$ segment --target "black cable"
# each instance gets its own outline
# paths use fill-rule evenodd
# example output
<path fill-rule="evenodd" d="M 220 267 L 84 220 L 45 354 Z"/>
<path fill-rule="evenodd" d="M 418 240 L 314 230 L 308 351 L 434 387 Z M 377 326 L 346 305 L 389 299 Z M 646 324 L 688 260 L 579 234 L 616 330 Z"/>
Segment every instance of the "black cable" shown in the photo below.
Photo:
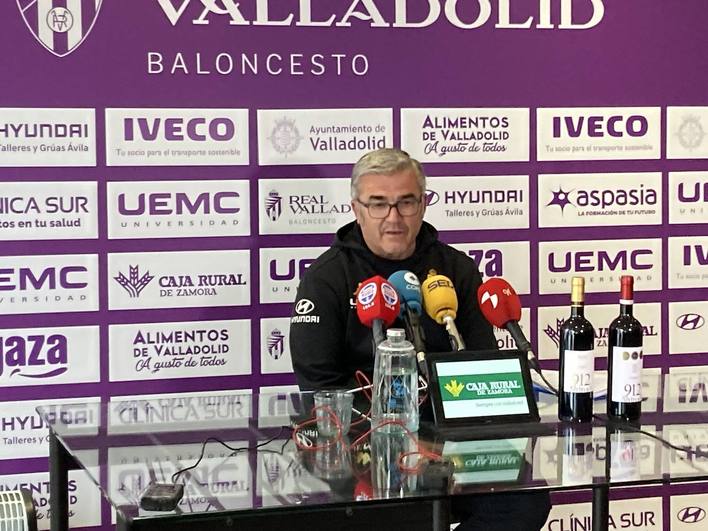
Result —
<path fill-rule="evenodd" d="M 209 437 L 203 441 L 200 455 L 196 462 L 192 465 L 181 469 L 177 471 L 170 477 L 173 484 L 176 483 L 180 475 L 197 467 L 200 463 L 204 456 L 206 446 L 208 442 L 213 441 L 218 443 L 230 450 L 232 452 L 232 456 L 237 454 L 238 452 L 258 450 L 260 448 L 272 442 L 280 437 L 285 429 L 292 429 L 287 426 L 281 426 L 279 432 L 274 436 L 267 440 L 252 447 L 244 447 L 236 448 L 232 447 L 217 437 Z M 266 450 L 271 453 L 282 453 L 290 439 L 288 437 L 281 448 L 280 452 L 276 452 L 272 450 Z"/>

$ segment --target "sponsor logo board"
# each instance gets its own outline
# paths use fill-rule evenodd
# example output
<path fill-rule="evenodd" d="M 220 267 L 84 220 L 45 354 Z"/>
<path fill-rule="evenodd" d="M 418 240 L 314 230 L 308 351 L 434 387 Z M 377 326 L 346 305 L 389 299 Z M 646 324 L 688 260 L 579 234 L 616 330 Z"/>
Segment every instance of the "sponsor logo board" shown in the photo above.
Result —
<path fill-rule="evenodd" d="M 662 223 L 661 172 L 649 173 L 577 174 L 563 174 L 539 175 L 538 196 L 539 227 L 555 227 L 613 225 L 657 225 Z"/>
<path fill-rule="evenodd" d="M 98 310 L 98 255 L 40 255 L 38 256 L 4 256 L 0 261 L 0 314 L 56 313 L 65 312 L 92 311 Z"/>
<path fill-rule="evenodd" d="M 301 248 L 270 248 L 260 249 L 260 303 L 292 303 L 295 298 L 299 282 L 307 269 L 314 260 L 326 251 L 326 247 Z"/>
<path fill-rule="evenodd" d="M 247 374 L 251 372 L 251 357 L 242 353 L 251 351 L 250 320 L 214 321 L 115 325 L 109 326 L 109 360 L 111 381 L 160 380 L 167 378 L 188 378 Z"/>
<path fill-rule="evenodd" d="M 26 329 L 0 329 L 0 386 L 7 387 L 59 384 L 72 384 L 96 382 L 100 381 L 100 343 L 98 326 Z"/>
<path fill-rule="evenodd" d="M 260 234 L 281 234 L 290 235 L 294 233 L 334 233 L 338 228 L 354 219 L 351 204 L 350 183 L 349 179 L 337 178 L 309 178 L 307 179 L 267 179 L 259 180 L 259 220 Z"/>
<path fill-rule="evenodd" d="M 454 243 L 450 245 L 463 252 L 472 258 L 477 264 L 483 280 L 494 277 L 503 277 L 512 285 L 518 294 L 530 294 L 530 242 L 503 242 L 481 243 Z"/>
<path fill-rule="evenodd" d="M 538 307 L 538 355 L 540 359 L 558 359 L 561 327 L 569 316 L 570 312 L 567 306 L 557 306 L 553 307 Z M 661 325 L 661 303 L 639 303 L 634 305 L 634 314 L 643 326 L 643 355 L 658 355 L 662 354 Z M 619 306 L 615 304 L 588 304 L 585 309 L 585 314 L 587 318 L 593 325 L 595 332 L 595 357 L 607 357 L 609 325 L 619 313 Z"/>
<path fill-rule="evenodd" d="M 292 373 L 293 370 L 289 344 L 289 340 L 290 318 L 286 317 L 280 318 L 264 318 L 260 320 L 261 346 L 261 373 L 266 374 L 273 374 Z"/>
<path fill-rule="evenodd" d="M 250 254 L 249 250 L 229 251 L 213 251 L 133 253 L 116 253 L 108 255 L 109 309 L 115 310 L 120 309 L 231 306 L 250 305 Z"/>
<path fill-rule="evenodd" d="M 619 289 L 620 277 L 624 274 L 634 275 L 635 291 L 656 290 L 662 289 L 662 252 L 662 239 L 626 239 L 624 240 L 602 240 L 539 242 L 539 290 L 541 294 L 570 292 L 570 283 L 573 276 L 584 275 L 586 292 L 615 292 Z"/>
<path fill-rule="evenodd" d="M 101 494 L 85 470 L 69 470 L 68 475 L 68 499 L 69 529 L 89 527 L 96 527 L 101 525 Z M 34 503 L 37 519 L 37 529 L 41 531 L 50 529 L 50 509 L 49 505 L 50 491 L 49 471 L 0 476 L 0 491 L 10 490 L 25 489 L 31 493 Z M 99 471 L 98 467 L 89 467 L 88 472 L 93 478 L 97 478 Z"/>
<path fill-rule="evenodd" d="M 192 181 L 108 182 L 108 238 L 154 238 L 232 236 L 245 236 L 250 235 L 249 182 L 244 180 L 213 181 L 196 180 Z"/>
<path fill-rule="evenodd" d="M 364 154 L 370 151 L 392 145 L 392 109 L 365 108 L 361 109 L 302 109 L 258 110 L 258 140 L 259 164 L 263 166 L 273 165 L 354 163 Z"/>
<path fill-rule="evenodd" d="M 278 427 L 289 423 L 291 416 L 303 413 L 297 394 L 300 388 L 296 385 L 281 385 L 279 386 L 263 386 L 259 388 L 259 394 L 258 398 L 259 410 L 258 427 Z"/>
<path fill-rule="evenodd" d="M 247 427 L 252 411 L 251 390 L 231 390 L 187 393 L 154 394 L 111 397 L 108 418 L 108 434 L 131 433 L 143 433 L 173 431 L 197 431 L 207 429 L 232 428 Z"/>
<path fill-rule="evenodd" d="M 708 301 L 690 301 L 688 302 L 669 302 L 669 348 L 670 354 L 688 354 L 705 352 L 708 341 L 708 324 L 706 320 L 708 316 Z"/>
<path fill-rule="evenodd" d="M 464 176 L 462 177 L 431 177 L 427 179 L 425 196 L 426 206 L 425 219 L 431 223 L 439 230 L 470 230 L 520 228 L 529 228 L 529 193 L 528 176 Z"/>
<path fill-rule="evenodd" d="M 669 288 L 702 288 L 708 285 L 708 236 L 691 236 L 689 237 L 672 237 L 668 238 Z"/>
<path fill-rule="evenodd" d="M 611 500 L 609 504 L 609 529 L 629 529 L 639 531 L 660 531 L 664 529 L 663 522 L 662 497 L 656 497 L 635 499 Z M 550 531 L 591 529 L 592 504 L 588 502 L 573 504 L 554 504 L 542 531 Z"/>
<path fill-rule="evenodd" d="M 440 162 L 529 161 L 529 108 L 453 108 L 439 109 L 409 108 L 401 110 L 401 147 L 423 163 Z"/>
<path fill-rule="evenodd" d="M 48 456 L 49 446 L 48 440 L 49 430 L 43 416 L 36 411 L 41 406 L 47 417 L 57 424 L 61 424 L 62 432 L 80 435 L 94 435 L 98 434 L 99 414 L 98 398 L 77 398 L 65 399 L 0 402 L 0 460 L 10 460 Z"/>
<path fill-rule="evenodd" d="M 108 166 L 236 166 L 249 164 L 248 138 L 248 109 L 242 109 L 130 108 L 107 108 L 106 113 L 106 162 Z"/>
<path fill-rule="evenodd" d="M 96 166 L 96 154 L 95 113 L 94 109 L 28 108 L 0 108 L 0 167 L 77 167 Z"/>
<path fill-rule="evenodd" d="M 669 190 L 670 194 L 669 209 L 669 223 L 676 224 L 708 223 L 708 172 L 669 172 Z"/>
<path fill-rule="evenodd" d="M 581 160 L 660 159 L 661 111 L 660 107 L 599 107 L 595 108 L 537 108 L 537 160 L 542 161 Z"/>
<path fill-rule="evenodd" d="M 40 182 L 4 182 L 0 194 L 0 241 L 36 240 L 89 239 L 98 238 L 97 189 L 97 182 L 52 182 L 52 183 Z"/>
<path fill-rule="evenodd" d="M 681 367 L 670 367 L 664 383 L 663 408 L 665 412 L 705 411 L 708 406 L 708 366 L 685 366 Z"/>
<path fill-rule="evenodd" d="M 671 531 L 695 531 L 703 527 L 708 521 L 708 494 L 698 494 L 678 495 L 672 494 L 670 497 Z"/>
<path fill-rule="evenodd" d="M 708 158 L 708 121 L 708 107 L 680 107 L 668 106 L 667 111 L 667 159 L 703 159 Z"/>

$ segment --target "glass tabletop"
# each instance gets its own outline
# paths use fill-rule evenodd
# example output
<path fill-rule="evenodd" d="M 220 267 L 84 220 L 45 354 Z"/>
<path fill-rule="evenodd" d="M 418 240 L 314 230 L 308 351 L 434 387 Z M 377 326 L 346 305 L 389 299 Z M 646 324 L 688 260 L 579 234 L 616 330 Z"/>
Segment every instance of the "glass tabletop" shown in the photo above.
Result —
<path fill-rule="evenodd" d="M 537 401 L 543 424 L 550 428 L 549 434 L 538 436 L 510 433 L 495 438 L 450 440 L 422 429 L 419 434 L 368 432 L 368 423 L 361 423 L 339 440 L 320 438 L 305 428 L 294 441 L 291 428 L 312 417 L 312 394 L 197 393 L 176 398 L 157 396 L 136 401 L 114 396 L 111 400 L 38 407 L 38 411 L 61 442 L 116 510 L 128 519 L 227 510 L 259 510 L 279 507 L 314 506 L 396 498 L 436 498 L 482 492 L 579 489 L 602 485 L 626 485 L 676 482 L 708 479 L 708 409 L 708 374 L 649 374 L 644 379 L 644 401 L 640 428 L 607 424 L 600 416 L 587 425 L 557 423 L 557 401 L 552 395 L 540 394 Z M 173 483 L 184 483 L 184 495 L 175 511 L 157 513 L 140 509 L 140 497 L 150 483 Z M 418 452 L 438 454 L 455 465 L 450 480 L 441 482 Z M 596 413 L 604 413 L 605 400 L 596 400 Z"/>

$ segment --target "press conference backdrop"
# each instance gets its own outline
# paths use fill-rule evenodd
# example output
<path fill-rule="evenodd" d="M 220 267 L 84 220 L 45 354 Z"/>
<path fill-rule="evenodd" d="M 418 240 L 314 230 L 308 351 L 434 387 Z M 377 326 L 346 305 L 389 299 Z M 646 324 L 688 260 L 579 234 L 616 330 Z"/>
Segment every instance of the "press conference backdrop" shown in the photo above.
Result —
<path fill-rule="evenodd" d="M 429 175 L 426 218 L 440 230 L 441 238 L 476 259 L 484 276 L 505 276 L 523 296 L 523 326 L 547 368 L 557 365 L 558 331 L 566 316 L 571 275 L 586 277 L 588 313 L 597 330 L 597 354 L 605 357 L 607 327 L 615 313 L 620 274 L 635 274 L 637 315 L 645 327 L 645 386 L 657 386 L 662 372 L 686 373 L 677 410 L 708 404 L 705 382 L 697 373 L 708 368 L 708 202 L 708 57 L 705 53 L 708 12 L 704 0 L 396 0 L 247 0 L 141 0 L 9 0 L 1 3 L 0 182 L 0 487 L 29 486 L 40 508 L 40 527 L 47 528 L 47 430 L 33 409 L 39 403 L 77 402 L 94 397 L 149 397 L 178 402 L 183 393 L 222 394 L 223 401 L 184 400 L 183 416 L 239 416 L 229 393 L 294 387 L 288 344 L 289 318 L 298 280 L 311 262 L 332 242 L 334 229 L 352 219 L 348 186 L 350 166 L 366 150 L 399 145 L 423 162 Z M 697 486 L 621 490 L 611 510 L 617 528 L 684 529 L 704 518 L 708 488 Z M 70 474 L 72 527 L 109 526 L 112 513 L 81 472 Z M 229 473 L 231 494 L 246 500 L 291 482 L 276 465 L 261 475 L 240 460 Z M 546 529 L 580 528 L 589 513 L 588 497 L 558 496 Z M 125 488 L 143 488 L 150 463 L 135 463 L 126 458 Z M 90 409 L 66 418 L 69 422 L 91 425 L 96 412 Z M 513 347 L 510 337 L 498 330 L 499 346 Z M 298 318 L 317 321 L 317 307 Z M 283 405 L 276 401 L 260 405 L 273 411 Z"/>

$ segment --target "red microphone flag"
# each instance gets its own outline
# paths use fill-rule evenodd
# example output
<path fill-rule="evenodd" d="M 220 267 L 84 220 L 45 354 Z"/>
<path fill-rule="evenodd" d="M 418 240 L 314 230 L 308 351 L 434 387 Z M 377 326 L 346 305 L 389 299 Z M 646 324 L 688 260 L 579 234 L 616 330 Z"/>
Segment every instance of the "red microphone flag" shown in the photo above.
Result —
<path fill-rule="evenodd" d="M 504 328 L 509 321 L 519 321 L 521 318 L 521 302 L 519 297 L 509 283 L 505 280 L 501 278 L 490 278 L 483 283 L 478 289 L 477 296 L 480 308 L 484 316 L 490 323 L 498 328 Z"/>

